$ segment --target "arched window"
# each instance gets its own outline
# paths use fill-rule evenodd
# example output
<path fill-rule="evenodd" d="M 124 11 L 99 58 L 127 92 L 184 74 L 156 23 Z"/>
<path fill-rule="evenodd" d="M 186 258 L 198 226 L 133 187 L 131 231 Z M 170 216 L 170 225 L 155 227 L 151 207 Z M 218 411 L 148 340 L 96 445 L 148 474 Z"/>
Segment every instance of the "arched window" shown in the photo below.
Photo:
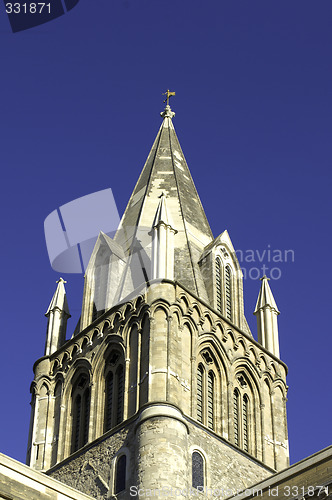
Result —
<path fill-rule="evenodd" d="M 107 359 L 105 373 L 105 405 L 104 428 L 104 433 L 121 422 L 123 419 L 124 397 L 124 366 L 123 356 L 117 351 L 112 351 Z"/>
<path fill-rule="evenodd" d="M 124 372 L 123 365 L 120 365 L 118 368 L 116 373 L 117 377 L 117 414 L 116 423 L 118 424 L 123 420 L 123 416 L 124 394 Z"/>
<path fill-rule="evenodd" d="M 72 452 L 75 452 L 88 442 L 89 434 L 90 403 L 90 392 L 88 384 L 88 375 L 82 374 L 77 381 L 73 389 L 72 396 Z"/>
<path fill-rule="evenodd" d="M 109 372 L 106 378 L 106 400 L 105 409 L 106 413 L 105 418 L 105 431 L 109 430 L 111 428 L 112 422 L 113 399 L 113 395 L 114 379 L 113 372 Z"/>
<path fill-rule="evenodd" d="M 115 481 L 115 494 L 117 494 L 126 489 L 126 455 L 121 455 L 118 459 L 116 464 Z"/>
<path fill-rule="evenodd" d="M 59 438 L 60 420 L 61 414 L 61 399 L 62 385 L 59 381 L 56 385 L 54 393 L 54 438 L 52 446 L 52 452 L 51 465 L 54 465 L 57 461 L 58 450 Z"/>
<path fill-rule="evenodd" d="M 226 302 L 226 317 L 231 320 L 232 320 L 232 287 L 231 278 L 232 280 L 231 270 L 229 266 L 226 266 L 225 271 L 225 282 Z"/>
<path fill-rule="evenodd" d="M 214 375 L 212 371 L 209 371 L 208 375 L 207 400 L 207 425 L 210 429 L 214 430 Z"/>
<path fill-rule="evenodd" d="M 196 450 L 192 455 L 192 487 L 198 489 L 203 489 L 204 487 L 204 459 L 202 455 L 198 452 Z"/>
<path fill-rule="evenodd" d="M 218 426 L 218 422 L 216 414 L 216 403 L 215 396 L 216 390 L 219 390 L 218 379 L 219 381 L 218 374 L 220 375 L 212 352 L 209 348 L 205 348 L 199 355 L 199 361 L 196 374 L 197 387 L 196 402 L 196 415 L 197 421 L 201 423 L 210 429 L 215 430 Z"/>
<path fill-rule="evenodd" d="M 197 372 L 197 420 L 202 423 L 203 421 L 203 371 L 204 371 L 202 366 L 201 363 L 198 367 Z"/>
<path fill-rule="evenodd" d="M 242 413 L 243 419 L 243 449 L 248 452 L 249 451 L 248 438 L 248 406 L 249 402 L 248 400 L 248 396 L 245 394 L 243 397 Z"/>
<path fill-rule="evenodd" d="M 253 426 L 253 417 L 252 412 L 254 408 L 254 393 L 247 377 L 243 371 L 236 375 L 236 383 L 237 387 L 234 389 L 233 398 L 234 443 L 245 451 L 249 452 L 254 449 L 255 436 Z"/>
<path fill-rule="evenodd" d="M 216 307 L 219 312 L 222 313 L 222 302 L 221 283 L 221 265 L 220 260 L 218 257 L 216 260 Z"/>
<path fill-rule="evenodd" d="M 236 388 L 234 391 L 233 398 L 233 408 L 234 428 L 234 442 L 238 447 L 239 445 L 239 392 Z"/>

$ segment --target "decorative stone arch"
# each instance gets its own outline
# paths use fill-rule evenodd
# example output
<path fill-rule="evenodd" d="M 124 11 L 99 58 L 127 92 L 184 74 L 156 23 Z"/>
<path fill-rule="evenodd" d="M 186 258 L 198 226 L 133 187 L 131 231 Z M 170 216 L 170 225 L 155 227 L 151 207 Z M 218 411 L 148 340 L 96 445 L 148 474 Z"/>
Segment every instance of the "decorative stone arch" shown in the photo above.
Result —
<path fill-rule="evenodd" d="M 243 353 L 242 356 L 244 357 L 248 353 L 248 349 L 247 344 L 243 338 L 238 336 L 238 339 L 236 343 L 236 349 L 238 356 L 240 352 L 240 350 L 239 352 L 240 347 L 241 345 L 243 349 Z M 235 345 L 234 347 L 235 350 Z"/>
<path fill-rule="evenodd" d="M 276 366 L 276 364 L 273 360 L 270 364 L 270 369 L 272 374 L 272 378 L 276 379 L 280 377 L 280 374 Z"/>
<path fill-rule="evenodd" d="M 89 337 L 86 335 L 85 335 L 82 340 L 81 345 L 81 349 L 83 353 L 84 351 L 85 350 L 92 344 Z"/>
<path fill-rule="evenodd" d="M 60 359 L 56 357 L 51 366 L 50 375 L 53 376 L 56 374 L 56 373 L 61 367 Z"/>
<path fill-rule="evenodd" d="M 256 367 L 259 363 L 259 358 L 256 350 L 253 345 L 249 345 L 248 351 L 249 355 L 249 360 L 250 358 L 251 362 L 255 364 Z"/>
<path fill-rule="evenodd" d="M 203 315 L 200 305 L 196 302 L 193 302 L 192 305 L 190 312 L 190 314 L 194 322 L 199 323 Z"/>
<path fill-rule="evenodd" d="M 129 339 L 131 331 L 134 325 L 135 326 L 136 326 L 139 331 L 140 329 L 140 321 L 137 315 L 131 317 L 125 324 L 122 331 L 122 336 L 127 347 L 128 350 L 129 346 Z"/>
<path fill-rule="evenodd" d="M 280 378 L 278 379 L 273 381 L 271 385 L 271 390 L 272 394 L 277 388 L 279 388 L 281 392 L 284 399 L 287 399 L 287 387 L 284 381 Z"/>
<path fill-rule="evenodd" d="M 202 328 L 204 332 L 207 331 L 211 332 L 214 328 L 215 327 L 214 322 L 210 313 L 206 311 L 203 316 L 204 320 L 204 323 L 202 324 Z"/>
<path fill-rule="evenodd" d="M 69 350 L 70 357 L 73 361 L 74 360 L 76 356 L 77 356 L 82 353 L 81 348 L 77 340 L 72 346 L 70 352 Z"/>
<path fill-rule="evenodd" d="M 63 394 L 63 389 L 65 382 L 65 376 L 62 372 L 58 372 L 60 373 L 57 373 L 54 379 L 53 386 L 54 384 L 54 388 L 60 382 L 62 385 L 62 392 Z"/>
<path fill-rule="evenodd" d="M 224 338 L 225 334 L 224 328 L 221 322 L 220 321 L 216 321 L 215 324 L 215 331 L 216 335 L 220 341 L 221 340 Z"/>
<path fill-rule="evenodd" d="M 130 301 L 126 303 L 122 310 L 122 319 L 125 321 L 127 321 L 128 317 L 130 317 L 134 309 L 135 309 L 133 303 Z"/>
<path fill-rule="evenodd" d="M 111 324 L 110 326 L 112 331 L 119 329 L 121 329 L 121 328 L 123 321 L 123 317 L 120 311 L 118 310 L 111 316 L 110 321 L 111 319 Z"/>
<path fill-rule="evenodd" d="M 92 335 L 91 336 L 91 343 L 94 344 L 98 339 L 99 337 L 100 339 L 100 333 L 101 333 L 99 329 L 97 328 L 96 327 L 93 331 Z"/>
<path fill-rule="evenodd" d="M 142 305 L 143 307 L 145 303 L 144 297 L 141 295 L 139 295 L 134 302 L 134 307 L 137 312 L 141 309 Z"/>
<path fill-rule="evenodd" d="M 189 299 L 184 293 L 181 293 L 178 300 L 179 300 L 181 310 L 183 315 L 187 314 L 191 306 Z"/>
<path fill-rule="evenodd" d="M 108 334 L 110 332 L 111 328 L 111 324 L 110 320 L 106 319 L 102 327 L 101 331 L 104 336 Z"/>
<path fill-rule="evenodd" d="M 262 374 L 264 373 L 268 373 L 269 368 L 269 364 L 265 355 L 266 354 L 261 353 L 259 356 L 259 364 Z"/>
<path fill-rule="evenodd" d="M 36 394 L 40 395 L 39 394 L 43 385 L 45 385 L 49 395 L 51 392 L 52 382 L 51 378 L 47 375 L 44 375 L 38 379 L 35 384 L 35 388 Z"/>
<path fill-rule="evenodd" d="M 176 318 L 177 324 L 179 326 L 180 326 L 182 315 L 182 311 L 178 304 L 174 304 L 170 307 L 169 312 L 169 314 L 174 318 Z"/>
<path fill-rule="evenodd" d="M 225 333 L 224 339 L 223 340 L 227 342 L 229 342 L 228 341 L 230 337 L 230 347 L 233 349 L 235 349 L 237 344 L 237 338 L 233 331 L 231 329 L 227 329 Z"/>
<path fill-rule="evenodd" d="M 205 425 L 216 432 L 228 438 L 228 408 L 227 389 L 229 381 L 229 368 L 226 356 L 221 347 L 217 338 L 210 334 L 203 339 L 196 347 L 195 353 L 195 389 L 193 392 L 193 403 L 195 419 L 200 413 L 200 406 L 203 405 L 201 422 Z M 202 380 L 200 381 L 199 367 L 203 367 Z M 213 381 L 208 376 L 213 373 Z M 210 387 L 212 381 L 213 386 Z M 210 391 L 213 390 L 213 395 Z M 200 397 L 202 401 L 200 404 Z"/>
<path fill-rule="evenodd" d="M 115 387 L 116 369 L 121 362 L 123 369 L 123 381 L 125 382 L 126 378 L 125 369 L 126 351 L 122 337 L 114 335 L 108 335 L 104 340 L 97 352 L 93 362 L 93 380 L 94 396 L 93 400 L 94 426 L 94 438 L 98 437 L 108 430 L 107 427 L 111 428 L 115 426 L 115 417 L 112 412 L 110 417 L 108 416 L 107 411 L 113 412 L 114 406 L 113 397 L 116 397 L 115 391 L 117 391 L 118 386 Z M 112 401 L 108 401 L 110 390 L 108 377 L 111 370 L 114 376 L 113 383 L 114 396 L 112 396 Z M 109 426 L 105 420 L 109 418 Z M 106 407 L 107 403 L 109 406 L 108 410 Z M 122 398 L 124 398 L 124 389 Z"/>
<path fill-rule="evenodd" d="M 168 317 L 171 305 L 167 300 L 159 298 L 152 303 L 150 310 L 150 316 L 152 319 L 155 315 L 158 309 L 162 309 Z"/>
<path fill-rule="evenodd" d="M 58 460 L 62 460 L 66 456 L 70 455 L 73 450 L 73 435 L 74 429 L 73 422 L 75 418 L 74 412 L 75 408 L 74 404 L 76 392 L 82 395 L 82 401 L 84 397 L 84 409 L 86 417 L 85 423 L 86 427 L 83 433 L 87 433 L 86 439 L 79 436 L 79 445 L 82 445 L 83 441 L 88 442 L 91 438 L 91 429 L 90 422 L 92 422 L 94 417 L 91 402 L 93 397 L 91 384 L 92 380 L 92 370 L 91 363 L 85 358 L 80 358 L 75 360 L 73 364 L 70 368 L 64 382 L 62 400 L 66 406 L 63 416 L 60 423 L 59 433 L 66 438 L 59 443 L 58 456 Z M 80 427 L 78 432 L 82 430 Z"/>

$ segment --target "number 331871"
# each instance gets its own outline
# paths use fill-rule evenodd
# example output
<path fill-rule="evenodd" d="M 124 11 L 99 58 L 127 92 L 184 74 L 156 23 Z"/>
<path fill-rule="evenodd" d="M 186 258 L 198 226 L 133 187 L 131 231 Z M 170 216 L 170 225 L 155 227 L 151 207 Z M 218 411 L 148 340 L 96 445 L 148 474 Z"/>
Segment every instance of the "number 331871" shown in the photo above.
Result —
<path fill-rule="evenodd" d="M 24 4 L 16 3 L 6 3 L 6 12 L 9 14 L 29 13 L 32 14 L 38 13 L 42 13 L 44 9 L 50 14 L 51 12 L 51 5 L 49 2 L 48 4 L 44 3 L 33 3 L 29 4 L 25 3 Z"/>

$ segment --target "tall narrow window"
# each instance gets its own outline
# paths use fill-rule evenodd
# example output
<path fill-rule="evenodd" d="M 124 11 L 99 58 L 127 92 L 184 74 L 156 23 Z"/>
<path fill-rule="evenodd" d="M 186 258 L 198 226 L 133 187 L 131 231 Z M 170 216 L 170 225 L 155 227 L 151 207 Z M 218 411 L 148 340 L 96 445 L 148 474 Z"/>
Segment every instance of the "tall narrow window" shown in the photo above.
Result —
<path fill-rule="evenodd" d="M 234 416 L 233 414 L 234 422 L 234 441 L 237 446 L 239 446 L 239 393 L 237 389 L 236 388 L 233 394 L 233 410 Z"/>
<path fill-rule="evenodd" d="M 110 371 L 106 379 L 106 394 L 105 415 L 105 431 L 109 430 L 111 428 L 112 424 L 112 420 L 113 400 L 113 384 L 114 386 L 113 373 L 111 372 Z"/>
<path fill-rule="evenodd" d="M 84 393 L 83 400 L 83 415 L 82 428 L 83 432 L 82 441 L 82 445 L 84 445 L 88 442 L 89 432 L 89 427 L 90 405 L 90 392 L 88 388 L 87 388 Z"/>
<path fill-rule="evenodd" d="M 243 417 L 243 449 L 248 452 L 249 451 L 248 440 L 248 406 L 249 402 L 248 400 L 248 396 L 245 394 L 243 397 L 243 405 L 242 409 Z"/>
<path fill-rule="evenodd" d="M 56 385 L 54 393 L 54 414 L 53 412 L 54 419 L 54 439 L 52 445 L 52 451 L 51 466 L 53 466 L 57 461 L 58 450 L 59 440 L 60 420 L 61 414 L 61 398 L 62 386 L 60 381 Z"/>
<path fill-rule="evenodd" d="M 105 402 L 104 406 L 105 410 L 104 417 L 104 432 L 105 432 L 123 421 L 124 398 L 124 365 L 123 355 L 116 350 L 112 350 L 108 355 L 105 370 Z"/>
<path fill-rule="evenodd" d="M 221 284 L 221 265 L 220 260 L 218 257 L 216 260 L 216 303 L 217 309 L 221 314 L 222 312 L 222 303 Z"/>
<path fill-rule="evenodd" d="M 74 409 L 73 430 L 73 443 L 72 450 L 73 452 L 79 449 L 80 426 L 81 416 L 81 399 L 82 399 L 80 394 L 78 394 L 75 399 L 74 404 Z"/>
<path fill-rule="evenodd" d="M 124 392 L 124 372 L 123 367 L 124 366 L 120 365 L 117 371 L 117 409 L 116 424 L 120 423 L 123 419 L 123 414 Z"/>
<path fill-rule="evenodd" d="M 198 367 L 197 374 L 197 420 L 202 423 L 203 421 L 203 368 L 200 364 Z"/>
<path fill-rule="evenodd" d="M 204 488 L 204 461 L 203 457 L 200 453 L 196 452 L 195 451 L 192 455 L 192 487 L 197 489 L 200 488 Z"/>
<path fill-rule="evenodd" d="M 210 371 L 208 375 L 208 384 L 207 405 L 207 425 L 210 429 L 214 430 L 214 376 L 212 372 Z"/>
<path fill-rule="evenodd" d="M 226 301 L 226 317 L 231 320 L 232 320 L 232 287 L 231 280 L 232 276 L 231 275 L 231 271 L 229 266 L 226 266 L 225 271 L 225 281 Z"/>
<path fill-rule="evenodd" d="M 117 494 L 126 489 L 126 455 L 121 455 L 117 461 L 116 467 L 115 480 L 115 494 Z"/>
<path fill-rule="evenodd" d="M 73 389 L 72 398 L 73 403 L 72 404 L 72 452 L 76 451 L 88 442 L 89 434 L 90 404 L 90 391 L 88 385 L 88 379 L 87 375 L 82 374 L 79 378 Z"/>

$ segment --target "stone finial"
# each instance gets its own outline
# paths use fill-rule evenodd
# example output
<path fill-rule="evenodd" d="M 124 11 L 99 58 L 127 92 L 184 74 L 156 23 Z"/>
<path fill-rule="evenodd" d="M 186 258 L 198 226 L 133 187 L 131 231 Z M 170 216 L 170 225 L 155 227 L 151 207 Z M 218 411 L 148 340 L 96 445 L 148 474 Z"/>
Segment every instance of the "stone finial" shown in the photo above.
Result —
<path fill-rule="evenodd" d="M 163 112 L 160 113 L 161 117 L 166 118 L 171 118 L 171 119 L 175 116 L 175 112 L 172 111 L 169 105 L 166 105 L 166 106 Z"/>

